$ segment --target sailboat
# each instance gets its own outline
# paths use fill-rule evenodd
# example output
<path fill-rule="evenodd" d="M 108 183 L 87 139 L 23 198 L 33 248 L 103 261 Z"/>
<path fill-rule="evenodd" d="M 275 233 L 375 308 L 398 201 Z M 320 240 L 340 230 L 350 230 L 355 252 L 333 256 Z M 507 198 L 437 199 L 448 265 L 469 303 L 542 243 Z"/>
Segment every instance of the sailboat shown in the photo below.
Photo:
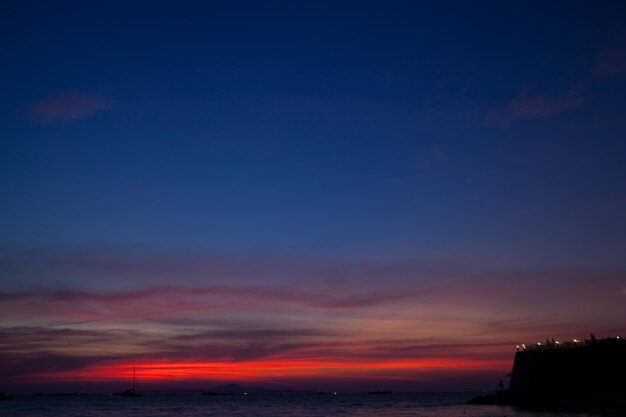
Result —
<path fill-rule="evenodd" d="M 123 391 L 114 393 L 113 395 L 116 395 L 124 397 L 140 397 L 143 395 L 140 393 L 136 392 L 136 377 L 135 366 L 133 366 L 133 388 L 131 389 L 127 389 Z"/>

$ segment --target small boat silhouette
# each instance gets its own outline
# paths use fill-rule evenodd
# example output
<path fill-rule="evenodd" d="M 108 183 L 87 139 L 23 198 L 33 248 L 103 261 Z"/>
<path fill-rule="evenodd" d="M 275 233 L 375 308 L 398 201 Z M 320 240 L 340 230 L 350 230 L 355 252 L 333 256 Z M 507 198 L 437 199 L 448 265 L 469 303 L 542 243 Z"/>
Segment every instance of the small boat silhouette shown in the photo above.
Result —
<path fill-rule="evenodd" d="M 140 397 L 143 395 L 140 393 L 136 392 L 136 377 L 135 366 L 133 366 L 133 388 L 131 389 L 126 389 L 126 390 L 114 393 L 113 395 L 125 397 Z"/>

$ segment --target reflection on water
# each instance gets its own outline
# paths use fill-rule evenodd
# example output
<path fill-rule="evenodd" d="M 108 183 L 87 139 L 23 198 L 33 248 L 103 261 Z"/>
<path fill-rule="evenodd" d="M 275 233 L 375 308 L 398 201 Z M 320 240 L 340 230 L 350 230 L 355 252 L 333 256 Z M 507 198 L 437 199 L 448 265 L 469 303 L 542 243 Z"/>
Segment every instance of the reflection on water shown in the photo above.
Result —
<path fill-rule="evenodd" d="M 130 398 L 106 396 L 46 397 L 16 396 L 14 400 L 0 403 L 0 416 L 31 417 L 102 417 L 106 416 L 125 417 L 151 416 L 149 417 L 244 416 L 275 417 L 290 416 L 309 417 L 342 415 L 351 416 L 467 417 L 522 417 L 527 416 L 582 417 L 586 414 L 542 413 L 518 410 L 509 407 L 468 405 L 463 402 L 471 397 L 473 393 L 442 393 L 396 394 L 381 396 L 362 394 L 340 394 L 334 395 L 303 394 L 299 395 L 273 395 L 265 396 L 257 395 L 216 397 L 196 395 L 149 395 L 139 398 Z"/>

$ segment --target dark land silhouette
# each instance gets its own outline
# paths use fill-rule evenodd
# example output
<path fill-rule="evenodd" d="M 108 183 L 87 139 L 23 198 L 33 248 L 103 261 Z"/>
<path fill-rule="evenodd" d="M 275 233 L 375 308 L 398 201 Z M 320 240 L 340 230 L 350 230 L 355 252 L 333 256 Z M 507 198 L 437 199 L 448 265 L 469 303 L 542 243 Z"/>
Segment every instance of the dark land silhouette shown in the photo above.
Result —
<path fill-rule="evenodd" d="M 550 340 L 527 347 L 523 345 L 516 353 L 508 389 L 501 388 L 492 395 L 474 397 L 468 402 L 478 404 L 488 404 L 511 405 L 534 409 L 552 409 L 580 411 L 598 411 L 622 413 L 626 412 L 626 340 L 619 338 L 596 339 L 592 334 L 590 339 L 561 342 Z"/>

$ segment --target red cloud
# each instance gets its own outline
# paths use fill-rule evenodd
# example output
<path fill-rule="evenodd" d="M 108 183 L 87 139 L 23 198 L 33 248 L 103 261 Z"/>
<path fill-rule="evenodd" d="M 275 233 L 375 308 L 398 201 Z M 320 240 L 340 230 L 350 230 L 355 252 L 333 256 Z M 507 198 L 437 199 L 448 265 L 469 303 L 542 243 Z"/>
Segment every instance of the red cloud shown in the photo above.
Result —
<path fill-rule="evenodd" d="M 2 333 L 15 344 L 33 341 L 39 345 L 45 337 L 62 340 L 49 342 L 47 347 L 43 344 L 37 349 L 12 350 L 0 360 L 0 377 L 15 383 L 31 382 L 96 381 L 126 379 L 131 365 L 135 363 L 143 381 L 159 382 L 177 380 L 227 380 L 233 378 L 252 380 L 262 378 L 354 376 L 364 378 L 391 378 L 410 379 L 425 372 L 498 370 L 504 373 L 510 365 L 510 347 L 502 344 L 432 344 L 411 340 L 365 340 L 353 342 L 308 342 L 304 340 L 293 344 L 262 343 L 253 334 L 248 344 L 233 345 L 231 340 L 215 344 L 200 340 L 174 338 L 169 342 L 145 339 L 149 335 L 126 341 L 127 348 L 147 343 L 156 349 L 130 355 L 126 353 L 99 353 L 93 349 L 100 340 L 115 336 L 125 337 L 116 330 L 100 331 L 55 330 L 31 328 L 12 328 Z M 86 349 L 78 356 L 69 345 L 80 344 Z"/>
<path fill-rule="evenodd" d="M 92 253 L 78 254 L 12 251 L 0 251 L 0 272 L 13 278 L 0 293 L 0 353 L 0 379 L 21 383 L 110 383 L 120 378 L 126 381 L 134 363 L 143 380 L 163 383 L 230 379 L 294 382 L 305 386 L 313 381 L 346 379 L 353 388 L 359 380 L 406 380 L 408 384 L 441 382 L 443 388 L 450 388 L 449 378 L 484 378 L 491 381 L 509 371 L 515 344 L 555 338 L 584 337 L 589 330 L 602 337 L 624 334 L 624 294 L 626 271 L 595 268 L 556 269 L 528 271 L 490 271 L 474 275 L 462 268 L 452 269 L 406 262 L 321 265 L 281 262 L 274 270 L 261 260 L 221 259 L 196 257 L 104 256 Z M 96 277 L 97 288 L 76 289 L 65 281 L 84 276 Z M 42 277 L 51 278 L 49 289 L 31 286 Z M 121 285 L 121 280 L 144 284 L 138 288 Z M 422 276 L 438 278 L 425 286 Z M 178 287 L 165 284 L 180 276 Z M 253 281 L 244 277 L 259 275 L 264 279 Z"/>
<path fill-rule="evenodd" d="M 30 108 L 34 116 L 39 122 L 70 122 L 76 120 L 87 118 L 100 111 L 110 108 L 110 103 L 98 96 L 98 95 L 73 91 L 69 91 L 59 95 L 40 101 Z"/>

